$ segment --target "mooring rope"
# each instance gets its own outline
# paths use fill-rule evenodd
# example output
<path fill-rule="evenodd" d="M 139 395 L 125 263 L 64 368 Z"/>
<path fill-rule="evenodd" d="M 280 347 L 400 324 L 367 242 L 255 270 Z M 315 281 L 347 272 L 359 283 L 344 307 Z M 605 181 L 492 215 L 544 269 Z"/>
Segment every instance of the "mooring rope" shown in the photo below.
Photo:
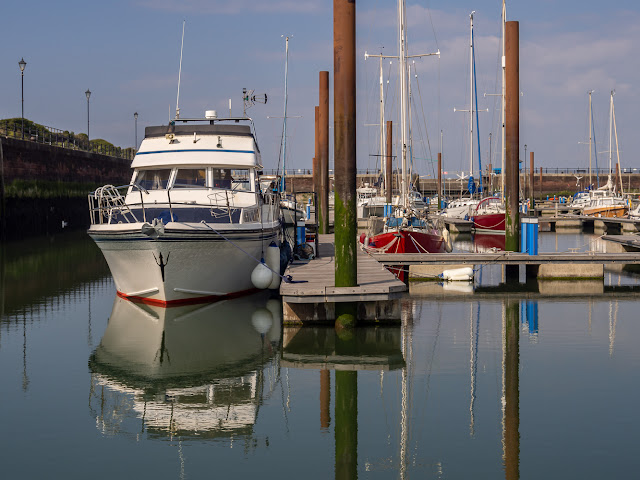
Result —
<path fill-rule="evenodd" d="M 285 276 L 274 270 L 269 267 L 264 260 L 259 260 L 248 252 L 221 233 L 209 225 L 203 220 L 201 220 L 200 224 L 202 224 L 217 234 L 237 248 L 251 258 L 257 263 L 262 264 L 272 272 L 276 274 L 286 283 L 306 283 L 306 281 L 293 281 L 291 275 L 287 275 Z"/>

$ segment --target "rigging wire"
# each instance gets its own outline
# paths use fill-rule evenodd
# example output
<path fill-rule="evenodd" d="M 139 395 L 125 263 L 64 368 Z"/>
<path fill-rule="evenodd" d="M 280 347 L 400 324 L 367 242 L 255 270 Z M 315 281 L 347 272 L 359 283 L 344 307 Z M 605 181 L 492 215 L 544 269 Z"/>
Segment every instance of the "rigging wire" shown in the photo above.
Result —
<path fill-rule="evenodd" d="M 424 103 L 422 99 L 420 86 L 419 79 L 417 72 L 417 66 L 416 69 L 416 74 L 415 76 L 416 80 L 416 84 L 418 88 L 418 95 L 420 100 L 420 104 L 423 120 L 424 128 L 424 132 L 426 137 L 428 150 L 428 155 L 429 163 L 431 168 L 431 172 L 435 177 L 435 172 L 433 160 L 433 156 L 431 148 L 429 135 L 428 132 L 426 116 L 424 110 Z M 422 129 L 420 129 L 420 134 L 422 134 Z"/>

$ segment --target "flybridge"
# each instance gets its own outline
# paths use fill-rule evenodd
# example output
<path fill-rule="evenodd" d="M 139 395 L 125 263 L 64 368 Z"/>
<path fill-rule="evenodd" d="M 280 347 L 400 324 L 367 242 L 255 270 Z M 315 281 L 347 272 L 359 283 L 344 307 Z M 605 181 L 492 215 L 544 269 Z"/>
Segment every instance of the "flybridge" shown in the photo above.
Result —
<path fill-rule="evenodd" d="M 164 137 L 168 134 L 181 135 L 193 135 L 193 133 L 200 134 L 214 135 L 253 136 L 252 130 L 249 125 L 227 124 L 216 124 L 210 119 L 180 119 L 179 122 L 197 122 L 210 121 L 210 124 L 178 125 L 149 126 L 145 128 L 145 138 L 156 137 Z M 223 119 L 216 119 L 217 122 Z"/>

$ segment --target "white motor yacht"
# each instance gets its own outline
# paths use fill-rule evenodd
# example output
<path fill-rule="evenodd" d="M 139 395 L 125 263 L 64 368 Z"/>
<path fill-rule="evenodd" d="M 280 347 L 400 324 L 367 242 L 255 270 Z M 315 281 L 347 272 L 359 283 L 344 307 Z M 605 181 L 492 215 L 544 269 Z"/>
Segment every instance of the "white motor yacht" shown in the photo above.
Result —
<path fill-rule="evenodd" d="M 167 306 L 206 302 L 242 295 L 255 289 L 250 276 L 273 241 L 279 243 L 280 226 L 277 194 L 260 191 L 257 173 L 262 167 L 252 121 L 248 117 L 219 119 L 209 110 L 203 119 L 176 119 L 168 125 L 147 127 L 144 139 L 132 163 L 133 173 L 130 185 L 119 187 L 107 185 L 98 189 L 89 196 L 91 223 L 88 233 L 101 249 L 110 268 L 119 296 L 154 305 Z"/>

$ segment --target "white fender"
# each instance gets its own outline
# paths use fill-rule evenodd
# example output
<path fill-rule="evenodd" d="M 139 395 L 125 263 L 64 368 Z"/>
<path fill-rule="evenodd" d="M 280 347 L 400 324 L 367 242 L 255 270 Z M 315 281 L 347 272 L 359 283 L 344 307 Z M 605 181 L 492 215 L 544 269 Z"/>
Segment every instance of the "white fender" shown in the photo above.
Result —
<path fill-rule="evenodd" d="M 441 275 L 441 278 L 448 281 L 469 281 L 473 279 L 473 269 L 470 267 L 463 267 L 463 268 L 444 270 Z"/>
<path fill-rule="evenodd" d="M 451 253 L 453 249 L 452 242 L 449 230 L 445 228 L 443 228 L 443 232 L 442 233 L 445 244 L 445 249 L 447 253 Z"/>
<path fill-rule="evenodd" d="M 265 256 L 266 264 L 272 271 L 272 279 L 268 287 L 270 289 L 278 289 L 280 285 L 281 278 L 278 273 L 275 273 L 280 271 L 280 250 L 276 243 L 272 241 L 270 245 L 267 247 Z"/>
<path fill-rule="evenodd" d="M 268 288 L 271 283 L 273 279 L 271 270 L 267 266 L 265 263 L 261 262 L 254 269 L 251 275 L 251 280 L 254 286 L 259 289 L 264 289 Z"/>

